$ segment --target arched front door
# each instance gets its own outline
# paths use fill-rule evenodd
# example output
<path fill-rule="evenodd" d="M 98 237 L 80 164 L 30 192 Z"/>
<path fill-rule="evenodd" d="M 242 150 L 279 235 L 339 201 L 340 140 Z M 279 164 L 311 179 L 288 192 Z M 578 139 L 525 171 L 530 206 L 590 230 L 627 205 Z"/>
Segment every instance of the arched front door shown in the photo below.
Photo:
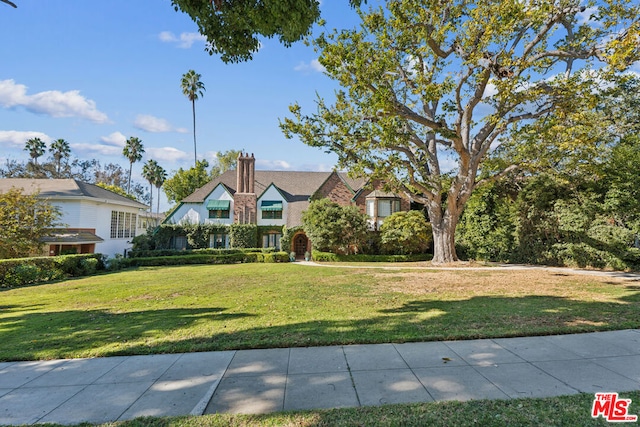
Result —
<path fill-rule="evenodd" d="M 308 242 L 308 238 L 303 234 L 299 234 L 295 236 L 294 241 L 294 248 L 296 256 L 296 258 L 300 258 L 304 257 L 305 253 L 306 251 L 307 253 Z"/>

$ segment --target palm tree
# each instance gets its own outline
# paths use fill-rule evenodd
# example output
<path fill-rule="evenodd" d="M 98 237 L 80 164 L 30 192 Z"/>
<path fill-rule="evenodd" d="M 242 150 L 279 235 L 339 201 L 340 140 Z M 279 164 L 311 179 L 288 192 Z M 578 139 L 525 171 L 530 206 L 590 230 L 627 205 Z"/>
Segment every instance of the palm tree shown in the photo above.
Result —
<path fill-rule="evenodd" d="M 158 214 L 159 212 L 160 196 L 160 189 L 164 183 L 167 178 L 167 174 L 165 170 L 161 166 L 157 165 L 155 169 L 154 178 L 154 184 L 156 187 L 158 191 L 157 192 L 157 209 L 156 213 Z"/>
<path fill-rule="evenodd" d="M 37 138 L 32 138 L 26 141 L 24 150 L 29 152 L 33 164 L 37 166 L 37 158 L 41 156 L 45 153 L 46 145 L 41 139 L 36 137 Z"/>
<path fill-rule="evenodd" d="M 58 139 L 50 143 L 49 151 L 52 155 L 56 165 L 56 176 L 60 178 L 61 169 L 61 165 L 62 159 L 68 158 L 71 152 L 69 143 L 63 139 Z"/>
<path fill-rule="evenodd" d="M 192 70 L 190 70 L 182 76 L 181 85 L 183 93 L 192 103 L 193 121 L 194 156 L 194 165 L 197 161 L 196 148 L 196 127 L 195 104 L 196 100 L 203 96 L 203 92 L 206 90 L 204 84 L 200 81 L 201 75 Z"/>
<path fill-rule="evenodd" d="M 159 166 L 155 160 L 148 160 L 144 165 L 142 171 L 142 176 L 149 182 L 150 186 L 150 212 L 152 211 L 153 201 L 153 189 L 155 182 L 155 176 L 156 170 Z"/>
<path fill-rule="evenodd" d="M 129 160 L 130 164 L 127 193 L 130 193 L 131 180 L 132 172 L 132 164 L 142 159 L 142 155 L 145 151 L 143 147 L 142 142 L 139 138 L 135 137 L 130 137 L 126 142 L 122 152 L 125 157 Z"/>

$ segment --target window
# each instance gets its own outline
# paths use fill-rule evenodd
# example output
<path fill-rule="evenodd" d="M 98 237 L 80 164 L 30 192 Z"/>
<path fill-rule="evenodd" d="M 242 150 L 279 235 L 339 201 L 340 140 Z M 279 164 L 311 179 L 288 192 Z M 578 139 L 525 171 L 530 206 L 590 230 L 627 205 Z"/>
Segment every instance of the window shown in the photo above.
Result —
<path fill-rule="evenodd" d="M 130 238 L 135 237 L 135 233 L 137 218 L 136 214 L 124 212 L 112 211 L 111 218 L 111 223 L 110 238 Z"/>
<path fill-rule="evenodd" d="M 227 208 L 227 210 L 209 210 L 209 218 L 212 219 L 228 219 L 230 214 L 230 212 Z"/>
<path fill-rule="evenodd" d="M 260 207 L 262 214 L 262 219 L 282 219 L 283 205 L 282 201 L 262 201 Z"/>
<path fill-rule="evenodd" d="M 269 233 L 271 234 L 267 234 L 263 235 L 263 247 L 266 248 L 274 247 L 279 250 L 280 248 L 280 242 L 282 235 L 279 233 Z"/>
<path fill-rule="evenodd" d="M 374 206 L 375 208 L 375 200 L 366 200 L 366 207 L 367 215 L 371 217 L 374 217 L 375 215 Z"/>
<path fill-rule="evenodd" d="M 262 219 L 282 219 L 282 211 L 262 211 Z"/>
<path fill-rule="evenodd" d="M 187 247 L 187 240 L 186 236 L 176 236 L 174 239 L 174 248 L 178 250 L 185 250 Z"/>
<path fill-rule="evenodd" d="M 227 247 L 227 243 L 228 235 L 224 233 L 221 233 L 217 234 L 211 234 L 210 237 L 209 247 L 212 248 L 225 248 Z"/>
<path fill-rule="evenodd" d="M 210 219 L 228 219 L 230 216 L 230 200 L 209 200 L 206 206 L 208 210 Z"/>
<path fill-rule="evenodd" d="M 400 211 L 400 200 L 396 199 L 384 199 L 382 200 L 378 200 L 378 208 L 377 217 L 387 217 L 396 212 Z"/>

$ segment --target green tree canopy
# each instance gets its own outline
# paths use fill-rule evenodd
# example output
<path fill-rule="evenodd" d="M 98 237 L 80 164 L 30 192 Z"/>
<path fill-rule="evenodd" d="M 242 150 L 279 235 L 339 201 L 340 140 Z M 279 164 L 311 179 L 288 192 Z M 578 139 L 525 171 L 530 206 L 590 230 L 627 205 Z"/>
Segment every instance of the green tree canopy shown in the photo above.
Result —
<path fill-rule="evenodd" d="M 367 217 L 355 206 L 341 206 L 327 198 L 311 201 L 308 209 L 302 213 L 303 226 L 306 233 L 311 240 L 314 248 L 318 250 L 344 254 L 349 254 L 357 252 L 365 242 L 367 233 Z"/>
<path fill-rule="evenodd" d="M 135 137 L 131 137 L 127 139 L 124 147 L 122 153 L 129 161 L 130 165 L 129 169 L 128 178 L 127 192 L 130 193 L 131 191 L 131 183 L 132 167 L 133 163 L 140 161 L 142 159 L 142 155 L 145 151 L 142 142 L 139 138 Z"/>
<path fill-rule="evenodd" d="M 212 167 L 211 174 L 212 178 L 216 177 L 222 174 L 228 170 L 236 169 L 238 156 L 244 151 L 242 150 L 228 150 L 224 152 L 216 152 L 216 164 Z"/>
<path fill-rule="evenodd" d="M 319 2 L 315 0 L 271 0 L 267 1 L 251 0 L 172 0 L 175 10 L 185 12 L 198 26 L 199 32 L 207 38 L 208 44 L 206 48 L 210 55 L 219 54 L 224 62 L 239 62 L 252 59 L 252 55 L 258 50 L 260 45 L 259 36 L 270 38 L 276 36 L 285 46 L 289 46 L 309 33 L 312 24 L 320 18 Z M 362 0 L 350 0 L 351 6 L 359 5 Z"/>
<path fill-rule="evenodd" d="M 164 191 L 168 198 L 169 202 L 179 202 L 204 185 L 209 182 L 211 178 L 207 170 L 209 163 L 205 160 L 196 161 L 196 166 L 186 170 L 182 168 L 175 172 L 173 176 L 164 181 Z"/>
<path fill-rule="evenodd" d="M 45 153 L 46 149 L 46 143 L 39 138 L 35 137 L 30 139 L 26 141 L 25 145 L 24 150 L 28 152 L 31 158 L 34 165 L 37 165 L 38 163 L 37 159 Z"/>
<path fill-rule="evenodd" d="M 13 188 L 5 193 L 0 193 L 0 259 L 23 257 L 38 251 L 42 247 L 42 243 L 39 239 L 47 234 L 48 230 L 59 225 L 57 221 L 61 214 L 58 208 L 51 205 L 47 200 L 40 198 L 38 194 L 26 195 L 19 189 Z"/>
<path fill-rule="evenodd" d="M 68 159 L 71 153 L 70 145 L 66 140 L 62 139 L 57 139 L 50 143 L 49 151 L 53 157 L 56 169 L 56 177 L 60 177 L 62 172 L 62 163 L 63 159 Z"/>
<path fill-rule="evenodd" d="M 596 7 L 590 20 L 582 18 L 585 6 L 581 0 L 558 0 L 481 2 L 426 0 L 388 0 L 385 7 L 361 14 L 362 23 L 359 29 L 342 31 L 320 36 L 315 42 L 328 75 L 342 86 L 332 105 L 318 98 L 317 112 L 305 116 L 297 103 L 291 106 L 292 118 L 286 118 L 281 125 L 287 137 L 298 136 L 305 144 L 330 150 L 339 156 L 339 165 L 358 175 L 383 180 L 393 189 L 426 206 L 433 230 L 434 244 L 434 262 L 452 262 L 457 260 L 454 242 L 454 233 L 462 211 L 473 191 L 481 182 L 477 176 L 492 144 L 509 139 L 512 133 L 533 120 L 550 118 L 559 113 L 570 112 L 591 99 L 600 81 L 599 75 L 624 69 L 639 58 L 640 5 L 631 0 L 610 0 L 586 5 Z M 493 177 L 504 175 L 516 166 L 508 164 Z M 446 168 L 445 157 L 456 161 L 453 170 Z"/>
<path fill-rule="evenodd" d="M 432 238 L 432 233 L 430 225 L 421 211 L 414 210 L 406 212 L 397 212 L 386 218 L 380 227 L 380 237 L 383 249 L 388 253 L 397 254 L 414 254 L 426 252 L 429 248 Z"/>

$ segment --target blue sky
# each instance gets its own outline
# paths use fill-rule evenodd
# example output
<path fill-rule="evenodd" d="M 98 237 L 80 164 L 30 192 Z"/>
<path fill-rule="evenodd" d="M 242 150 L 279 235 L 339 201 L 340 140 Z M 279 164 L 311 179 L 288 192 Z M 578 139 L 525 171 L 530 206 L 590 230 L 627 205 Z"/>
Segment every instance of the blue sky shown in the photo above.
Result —
<path fill-rule="evenodd" d="M 196 104 L 198 157 L 213 160 L 216 151 L 242 149 L 256 155 L 258 169 L 332 170 L 336 157 L 284 137 L 278 126 L 278 119 L 288 115 L 288 105 L 297 101 L 308 111 L 313 109 L 316 92 L 330 97 L 336 85 L 322 73 L 313 48 L 300 43 L 286 49 L 274 39 L 263 40 L 263 47 L 249 63 L 227 64 L 204 51 L 204 41 L 187 15 L 174 11 L 170 0 L 113 0 L 109 1 L 65 0 L 16 0 L 17 9 L 0 4 L 0 155 L 2 165 L 7 159 L 26 160 L 29 155 L 23 150 L 26 139 L 38 136 L 46 142 L 62 137 L 71 144 L 72 156 L 82 159 L 98 159 L 103 164 L 111 162 L 127 167 L 128 163 L 121 154 L 126 137 L 137 136 L 142 140 L 146 150 L 144 161 L 134 165 L 133 178 L 139 180 L 143 162 L 152 157 L 169 172 L 193 165 L 192 115 L 190 102 L 181 92 L 180 77 L 191 68 L 201 74 L 207 91 Z M 345 0 L 329 0 L 322 7 L 327 29 L 355 26 L 358 17 Z"/>

